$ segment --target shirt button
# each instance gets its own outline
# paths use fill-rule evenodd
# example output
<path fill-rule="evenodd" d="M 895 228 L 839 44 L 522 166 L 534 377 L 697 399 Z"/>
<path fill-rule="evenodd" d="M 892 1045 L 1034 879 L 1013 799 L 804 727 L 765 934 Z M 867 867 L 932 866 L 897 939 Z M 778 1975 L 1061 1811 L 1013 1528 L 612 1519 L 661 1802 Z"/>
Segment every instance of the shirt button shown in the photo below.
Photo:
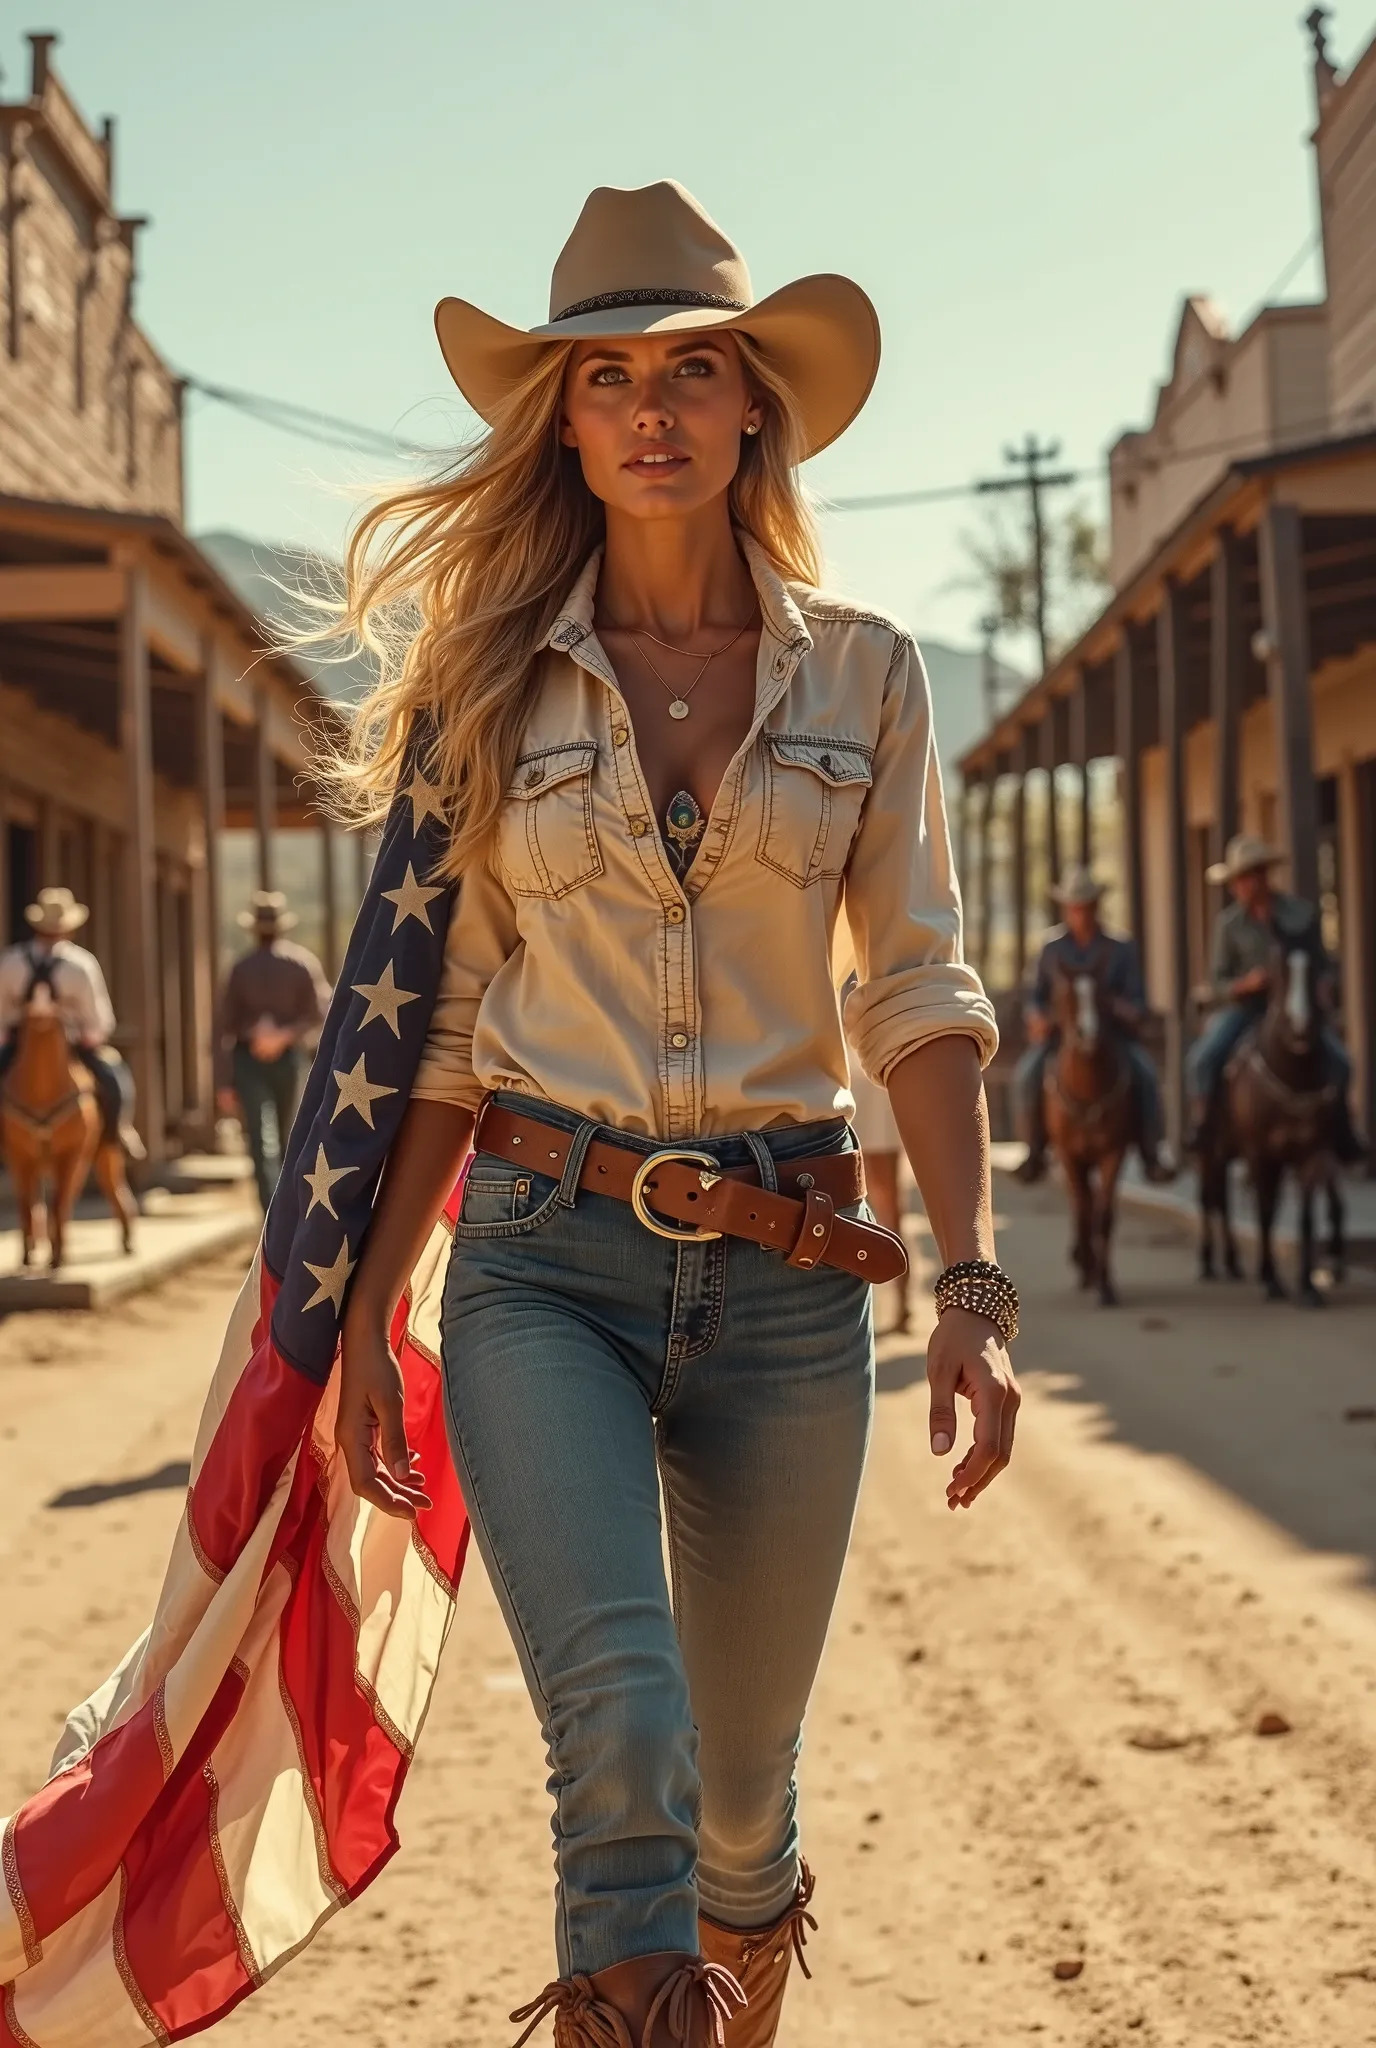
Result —
<path fill-rule="evenodd" d="M 682 1049 L 687 1047 L 689 1043 L 689 1036 L 682 1031 L 673 1033 L 671 1040 L 672 1046 L 677 1049 Z"/>
<path fill-rule="evenodd" d="M 773 674 L 775 678 L 782 678 L 787 670 L 788 663 L 786 655 L 780 654 L 775 660 L 773 667 Z"/>
<path fill-rule="evenodd" d="M 629 828 L 632 835 L 637 838 L 644 836 L 649 828 L 648 820 L 643 816 L 638 815 L 632 817 L 629 822 Z"/>
<path fill-rule="evenodd" d="M 531 766 L 525 778 L 525 786 L 533 788 L 539 785 L 543 779 L 543 770 L 536 766 Z"/>
<path fill-rule="evenodd" d="M 683 922 L 686 914 L 684 908 L 678 904 L 671 904 L 666 909 L 665 913 L 666 921 L 672 925 L 677 925 Z"/>
<path fill-rule="evenodd" d="M 629 729 L 624 725 L 618 725 L 613 728 L 612 737 L 615 745 L 619 747 L 627 743 L 629 736 Z"/>

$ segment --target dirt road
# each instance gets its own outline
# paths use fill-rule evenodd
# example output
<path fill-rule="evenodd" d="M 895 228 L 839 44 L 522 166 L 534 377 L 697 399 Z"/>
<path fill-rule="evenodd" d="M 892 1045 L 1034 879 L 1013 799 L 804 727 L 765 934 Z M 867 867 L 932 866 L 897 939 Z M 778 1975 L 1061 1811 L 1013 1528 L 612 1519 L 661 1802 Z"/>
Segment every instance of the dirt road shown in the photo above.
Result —
<path fill-rule="evenodd" d="M 1376 2041 L 1376 1279 L 1360 1277 L 1325 1315 L 1196 1288 L 1183 1247 L 1139 1221 L 1123 1228 L 1118 1312 L 1082 1308 L 1069 1291 L 1056 1198 L 1001 1190 L 1003 1257 L 1027 1285 L 1019 1366 L 1028 1391 L 1015 1468 L 971 1515 L 948 1516 L 925 1440 L 921 1341 L 885 1339 L 877 1427 L 855 1547 L 810 1726 L 804 1776 L 807 1847 L 820 1877 L 814 1982 L 790 1993 L 786 2048 L 879 2043 L 928 2048 L 1157 2048 L 1353 2048 Z M 195 1419 L 235 1274 L 229 1265 L 102 1317 L 15 1318 L 0 1327 L 0 1617 L 14 1665 L 0 1775 L 0 1812 L 38 1781 L 61 1711 L 103 1675 L 146 1619 L 177 1510 Z M 403 1852 L 367 1897 L 214 2037 L 249 2048 L 495 2048 L 512 2037 L 503 2015 L 550 1974 L 549 1843 L 540 1740 L 495 1608 L 475 1562 L 402 1816 Z M 1289 1732 L 1255 1733 L 1262 1716 L 1280 1716 Z"/>

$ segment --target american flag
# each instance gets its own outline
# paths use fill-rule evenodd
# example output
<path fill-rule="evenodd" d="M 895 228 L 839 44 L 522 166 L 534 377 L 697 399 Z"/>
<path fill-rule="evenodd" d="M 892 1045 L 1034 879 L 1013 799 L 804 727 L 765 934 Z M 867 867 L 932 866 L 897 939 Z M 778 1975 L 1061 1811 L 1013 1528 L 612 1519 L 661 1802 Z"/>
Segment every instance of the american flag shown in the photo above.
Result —
<path fill-rule="evenodd" d="M 394 1816 L 450 1624 L 469 1528 L 445 1439 L 439 1368 L 439 1314 L 457 1187 L 401 1302 L 392 1334 L 404 1375 L 407 1429 L 434 1503 L 413 1527 L 356 1499 L 333 1441 L 339 1321 L 384 1161 L 407 1103 L 437 989 L 453 892 L 432 882 L 445 820 L 416 748 L 394 802 L 292 1133 L 258 1253 L 233 1312 L 198 1434 L 188 1495 L 152 1624 L 111 1677 L 68 1718 L 46 1785 L 6 1822 L 0 1835 L 0 2048 L 134 2048 L 177 2041 L 208 2027 L 259 1986 L 372 1881 L 398 1847 Z"/>

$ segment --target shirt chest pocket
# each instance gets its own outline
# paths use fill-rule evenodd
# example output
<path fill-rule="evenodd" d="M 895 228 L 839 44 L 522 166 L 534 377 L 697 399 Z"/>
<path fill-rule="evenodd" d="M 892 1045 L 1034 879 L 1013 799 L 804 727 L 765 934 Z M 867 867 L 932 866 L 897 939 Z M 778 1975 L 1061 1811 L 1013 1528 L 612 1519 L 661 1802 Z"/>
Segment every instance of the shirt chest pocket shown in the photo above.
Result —
<path fill-rule="evenodd" d="M 523 755 L 517 762 L 498 825 L 497 852 L 504 881 L 513 896 L 557 899 L 604 872 L 593 820 L 592 776 L 598 750 L 595 740 L 572 742 Z"/>
<path fill-rule="evenodd" d="M 820 736 L 765 733 L 764 800 L 758 859 L 800 886 L 843 874 L 872 776 L 872 751 L 861 743 Z"/>

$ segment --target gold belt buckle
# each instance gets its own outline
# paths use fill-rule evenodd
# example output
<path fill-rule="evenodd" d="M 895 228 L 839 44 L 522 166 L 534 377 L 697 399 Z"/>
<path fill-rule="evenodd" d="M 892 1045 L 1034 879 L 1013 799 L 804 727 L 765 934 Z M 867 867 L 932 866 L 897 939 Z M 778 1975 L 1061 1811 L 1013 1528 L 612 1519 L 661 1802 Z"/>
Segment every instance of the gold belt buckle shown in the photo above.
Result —
<path fill-rule="evenodd" d="M 689 1225 L 671 1226 L 659 1220 L 649 1210 L 645 1197 L 646 1182 L 657 1167 L 670 1161 L 699 1166 L 699 1183 L 707 1191 L 722 1178 L 718 1162 L 709 1155 L 697 1151 L 668 1148 L 647 1156 L 635 1174 L 630 1195 L 630 1204 L 638 1221 L 652 1233 L 672 1241 L 708 1241 L 722 1238 L 721 1231 Z"/>

